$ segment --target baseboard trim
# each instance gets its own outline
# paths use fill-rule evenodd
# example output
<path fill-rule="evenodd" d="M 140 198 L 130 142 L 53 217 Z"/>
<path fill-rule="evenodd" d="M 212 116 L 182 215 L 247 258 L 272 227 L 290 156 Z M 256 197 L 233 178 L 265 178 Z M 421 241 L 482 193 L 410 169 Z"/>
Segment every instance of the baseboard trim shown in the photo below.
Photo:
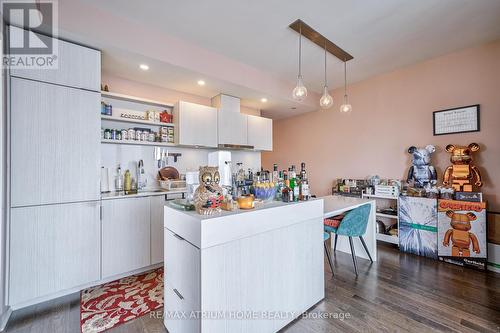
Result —
<path fill-rule="evenodd" d="M 6 307 L 8 308 L 4 312 L 0 317 L 0 332 L 3 332 L 5 329 L 12 313 L 12 308 L 9 306 Z"/>

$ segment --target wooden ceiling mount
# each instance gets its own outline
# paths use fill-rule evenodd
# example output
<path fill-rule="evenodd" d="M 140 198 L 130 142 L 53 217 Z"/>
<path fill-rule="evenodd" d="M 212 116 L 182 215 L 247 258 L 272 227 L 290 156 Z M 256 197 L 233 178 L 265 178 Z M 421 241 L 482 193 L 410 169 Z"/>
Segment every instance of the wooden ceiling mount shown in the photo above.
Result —
<path fill-rule="evenodd" d="M 299 34 L 301 30 L 302 35 L 313 42 L 319 46 L 324 49 L 326 43 L 326 50 L 333 55 L 343 62 L 348 61 L 354 59 L 351 55 L 328 39 L 322 35 L 317 31 L 299 19 L 296 20 L 288 26 Z"/>

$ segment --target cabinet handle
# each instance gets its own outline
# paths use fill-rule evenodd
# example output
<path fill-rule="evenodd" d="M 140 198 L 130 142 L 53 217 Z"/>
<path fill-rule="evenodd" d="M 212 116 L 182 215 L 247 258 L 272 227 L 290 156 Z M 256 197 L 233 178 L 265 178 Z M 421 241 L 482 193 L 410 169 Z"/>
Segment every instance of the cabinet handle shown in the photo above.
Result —
<path fill-rule="evenodd" d="M 173 290 L 176 295 L 182 300 L 184 299 L 184 298 L 177 289 L 174 288 Z"/>
<path fill-rule="evenodd" d="M 185 239 L 177 234 L 176 233 L 172 234 L 174 235 L 174 237 L 178 238 L 180 240 L 184 241 Z"/>

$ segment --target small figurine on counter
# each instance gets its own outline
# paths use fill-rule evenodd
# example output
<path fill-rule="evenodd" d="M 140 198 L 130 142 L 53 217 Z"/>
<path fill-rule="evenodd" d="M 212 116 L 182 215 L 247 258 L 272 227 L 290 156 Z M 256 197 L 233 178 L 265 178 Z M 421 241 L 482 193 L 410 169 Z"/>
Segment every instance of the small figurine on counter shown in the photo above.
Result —
<path fill-rule="evenodd" d="M 452 187 L 444 186 L 439 188 L 440 192 L 440 198 L 443 199 L 452 200 L 455 192 L 453 188 Z"/>
<path fill-rule="evenodd" d="M 477 187 L 481 187 L 482 183 L 481 176 L 478 168 L 472 164 L 473 160 L 472 153 L 480 150 L 480 146 L 476 143 L 472 143 L 467 146 L 456 146 L 452 144 L 447 145 L 445 149 L 451 154 L 450 160 L 452 165 L 447 167 L 444 174 L 443 181 L 443 185 L 448 186 L 450 183 L 454 190 L 458 192 L 473 192 L 473 184 Z"/>
<path fill-rule="evenodd" d="M 475 214 L 471 212 L 464 214 L 455 212 L 449 209 L 445 214 L 451 219 L 450 224 L 452 228 L 446 232 L 443 241 L 443 246 L 448 247 L 451 239 L 452 245 L 452 256 L 463 257 L 470 257 L 470 246 L 472 242 L 473 251 L 478 254 L 480 253 L 480 249 L 478 240 L 474 233 L 469 232 L 472 228 L 470 222 L 476 220 L 477 218 Z"/>
<path fill-rule="evenodd" d="M 424 148 L 418 148 L 414 146 L 409 147 L 408 153 L 412 154 L 412 165 L 409 170 L 407 180 L 409 183 L 414 182 L 414 186 L 418 188 L 424 188 L 427 184 L 435 185 L 437 181 L 437 174 L 434 166 L 430 165 L 431 155 L 437 149 L 432 145 L 428 145 Z"/>
<path fill-rule="evenodd" d="M 210 215 L 221 212 L 221 207 L 223 199 L 222 189 L 219 184 L 220 178 L 218 167 L 203 166 L 199 168 L 199 186 L 196 190 L 193 197 L 195 207 L 197 212 L 202 215 Z"/>

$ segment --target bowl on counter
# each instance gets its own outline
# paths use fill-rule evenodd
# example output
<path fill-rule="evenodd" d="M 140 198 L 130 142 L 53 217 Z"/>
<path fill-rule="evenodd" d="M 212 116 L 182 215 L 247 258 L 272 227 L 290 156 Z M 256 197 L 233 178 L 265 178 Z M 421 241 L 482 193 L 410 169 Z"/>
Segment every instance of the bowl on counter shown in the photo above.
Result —
<path fill-rule="evenodd" d="M 276 195 L 276 188 L 273 186 L 256 186 L 254 189 L 255 198 L 260 199 L 264 201 L 269 201 L 274 200 L 274 199 Z"/>
<path fill-rule="evenodd" d="M 254 202 L 254 196 L 252 195 L 248 195 L 246 196 L 242 196 L 238 198 L 237 199 L 238 207 L 241 209 L 252 209 L 255 207 Z"/>

